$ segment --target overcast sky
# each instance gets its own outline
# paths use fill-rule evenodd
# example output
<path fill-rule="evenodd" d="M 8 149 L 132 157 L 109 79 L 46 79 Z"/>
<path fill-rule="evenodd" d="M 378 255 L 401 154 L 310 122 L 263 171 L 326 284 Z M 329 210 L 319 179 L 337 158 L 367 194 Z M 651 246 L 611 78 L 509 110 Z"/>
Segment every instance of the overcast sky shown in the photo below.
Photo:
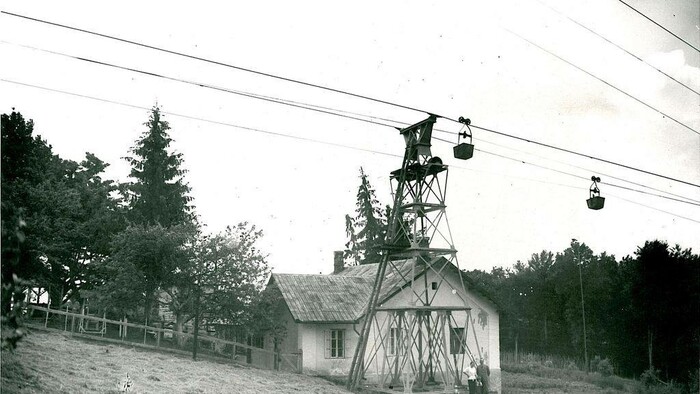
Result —
<path fill-rule="evenodd" d="M 451 118 L 468 117 L 477 125 L 700 185 L 700 74 L 700 53 L 617 1 L 500 0 L 496 1 L 210 2 L 105 2 L 5 1 L 2 10 L 408 106 Z M 175 150 L 183 154 L 194 201 L 206 231 L 215 232 L 245 220 L 264 230 L 263 248 L 276 272 L 325 273 L 332 271 L 332 252 L 345 247 L 344 215 L 354 211 L 360 166 L 364 168 L 384 205 L 391 202 L 388 173 L 400 167 L 404 144 L 397 129 L 244 97 L 198 86 L 203 84 L 333 108 L 383 123 L 390 119 L 411 124 L 427 118 L 427 114 L 291 83 L 0 13 L 0 112 L 20 111 L 61 157 L 78 161 L 89 151 L 110 164 L 107 177 L 125 182 L 130 168 L 122 158 L 144 130 L 149 108 L 158 103 L 166 114 Z M 447 213 L 461 268 L 490 270 L 494 266 L 510 266 L 542 250 L 563 251 L 574 237 L 594 250 L 624 258 L 647 240 L 658 239 L 700 251 L 700 188 L 474 129 L 475 158 L 465 162 L 452 158 L 452 144 L 433 140 L 433 152 L 450 165 Z M 695 46 L 700 48 L 700 4 L 694 0 L 631 0 L 627 3 Z M 591 175 L 601 176 L 605 208 L 597 212 L 586 208 Z M 57 52 L 194 82 L 190 84 L 78 60 L 47 51 Z M 456 133 L 460 125 L 441 118 L 435 128 Z M 572 19 L 644 60 L 647 65 L 578 25 Z M 637 189 L 668 198 L 621 189 L 613 185 Z M 455 134 L 437 133 L 439 137 L 457 142 Z"/>

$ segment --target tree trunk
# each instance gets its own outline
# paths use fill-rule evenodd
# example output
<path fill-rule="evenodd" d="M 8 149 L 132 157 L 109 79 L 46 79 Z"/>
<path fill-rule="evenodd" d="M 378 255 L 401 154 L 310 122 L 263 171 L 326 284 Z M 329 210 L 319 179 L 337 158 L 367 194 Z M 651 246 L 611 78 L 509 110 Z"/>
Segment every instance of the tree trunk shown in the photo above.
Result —
<path fill-rule="evenodd" d="M 176 318 L 174 330 L 174 334 L 177 346 L 180 348 L 184 347 L 185 341 L 185 336 L 182 334 L 185 321 L 185 314 L 181 311 L 176 312 Z"/>
<path fill-rule="evenodd" d="M 651 329 L 649 326 L 648 331 L 648 355 L 649 369 L 653 371 L 653 334 Z"/>
<path fill-rule="evenodd" d="M 199 288 L 196 289 L 195 308 L 195 313 L 193 346 L 193 360 L 195 361 L 197 360 L 198 342 L 198 335 L 200 319 L 200 295 Z"/>

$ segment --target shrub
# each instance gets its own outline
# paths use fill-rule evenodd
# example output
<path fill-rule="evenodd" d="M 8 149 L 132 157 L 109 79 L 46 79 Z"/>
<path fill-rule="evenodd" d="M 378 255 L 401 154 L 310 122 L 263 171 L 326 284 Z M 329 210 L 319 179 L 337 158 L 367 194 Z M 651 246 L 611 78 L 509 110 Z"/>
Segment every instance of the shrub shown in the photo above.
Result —
<path fill-rule="evenodd" d="M 644 371 L 640 376 L 640 380 L 644 387 L 651 387 L 656 385 L 661 381 L 658 377 L 660 371 L 651 368 Z"/>
<path fill-rule="evenodd" d="M 599 356 L 595 356 L 591 361 L 590 359 L 590 370 L 593 371 L 598 371 L 598 366 L 601 361 L 600 357 Z"/>
<path fill-rule="evenodd" d="M 544 364 L 545 367 L 549 368 L 553 368 L 554 366 L 553 362 L 551 361 L 553 360 L 546 360 Z"/>
<path fill-rule="evenodd" d="M 612 365 L 608 359 L 607 358 L 602 360 L 601 360 L 597 363 L 597 367 L 596 369 L 602 376 L 607 377 L 613 375 L 613 369 Z"/>

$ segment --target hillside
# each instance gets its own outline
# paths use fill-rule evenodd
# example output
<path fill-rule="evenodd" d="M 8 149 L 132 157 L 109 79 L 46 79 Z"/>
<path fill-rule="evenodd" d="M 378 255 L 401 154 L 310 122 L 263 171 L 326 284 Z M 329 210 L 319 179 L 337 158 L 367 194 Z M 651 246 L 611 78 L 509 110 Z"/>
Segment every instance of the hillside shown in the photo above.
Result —
<path fill-rule="evenodd" d="M 256 369 L 245 366 L 211 361 L 194 361 L 183 356 L 140 350 L 133 348 L 89 342 L 70 338 L 59 334 L 36 331 L 21 341 L 15 354 L 6 351 L 2 351 L 2 393 L 118 393 L 119 384 L 124 382 L 128 373 L 133 383 L 132 389 L 134 393 L 258 393 L 265 392 L 288 393 L 346 393 L 344 389 L 321 379 L 297 374 Z"/>

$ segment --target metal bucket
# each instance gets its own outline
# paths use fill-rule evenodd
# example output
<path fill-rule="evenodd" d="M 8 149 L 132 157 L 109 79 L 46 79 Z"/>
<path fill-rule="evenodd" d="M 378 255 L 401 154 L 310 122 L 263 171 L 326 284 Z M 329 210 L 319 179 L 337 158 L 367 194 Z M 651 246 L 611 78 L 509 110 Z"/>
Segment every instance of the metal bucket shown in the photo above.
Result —
<path fill-rule="evenodd" d="M 461 143 L 453 147 L 454 158 L 465 160 L 470 159 L 473 155 L 474 149 L 474 145 L 466 143 Z"/>
<path fill-rule="evenodd" d="M 587 200 L 587 204 L 589 209 L 596 210 L 602 209 L 604 206 L 605 197 L 595 196 L 588 199 Z"/>

